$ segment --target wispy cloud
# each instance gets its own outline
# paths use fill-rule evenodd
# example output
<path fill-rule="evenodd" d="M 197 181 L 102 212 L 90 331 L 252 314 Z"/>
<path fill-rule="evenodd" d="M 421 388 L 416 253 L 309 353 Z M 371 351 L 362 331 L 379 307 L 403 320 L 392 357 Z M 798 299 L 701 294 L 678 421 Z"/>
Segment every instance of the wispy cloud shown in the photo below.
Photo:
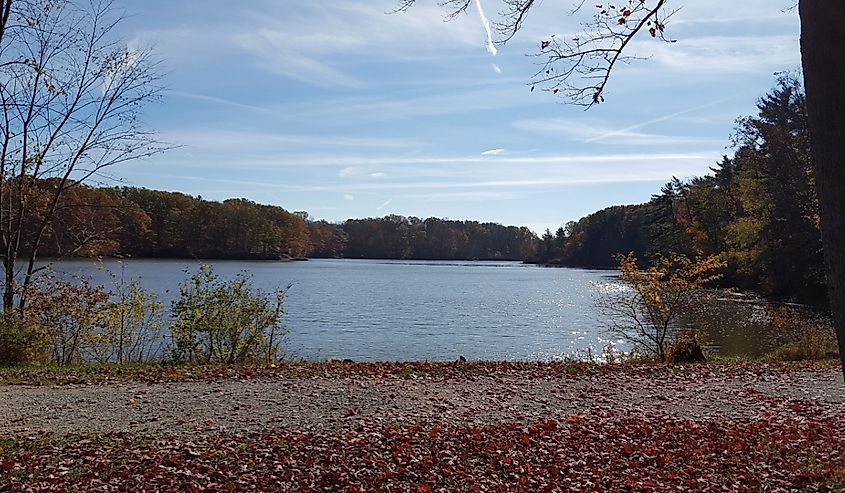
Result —
<path fill-rule="evenodd" d="M 344 194 L 343 197 L 346 201 L 352 201 L 354 200 L 354 196 L 350 194 Z"/>
<path fill-rule="evenodd" d="M 376 208 L 376 210 L 381 210 L 388 206 L 393 202 L 393 198 L 390 198 L 385 201 Z"/>
<path fill-rule="evenodd" d="M 800 64 L 800 53 L 798 37 L 786 35 L 748 35 L 746 36 L 704 36 L 681 39 L 676 43 L 637 43 L 635 52 L 644 55 L 650 55 L 651 59 L 646 63 L 662 65 L 662 71 L 682 76 L 688 80 L 690 76 L 698 74 L 708 77 L 743 74 L 754 74 L 767 71 L 780 70 Z"/>
<path fill-rule="evenodd" d="M 420 143 L 411 140 L 382 137 L 354 137 L 338 135 L 328 135 L 277 133 L 238 130 L 212 129 L 210 130 L 176 131 L 166 131 L 161 133 L 162 138 L 170 142 L 203 150 L 216 152 L 222 150 L 242 150 L 242 154 L 253 154 L 257 151 L 263 151 L 269 153 L 278 153 L 278 148 L 283 148 L 289 152 L 291 146 L 302 146 L 310 149 L 315 147 L 322 148 L 328 147 L 373 148 L 386 148 L 420 147 Z"/>
<path fill-rule="evenodd" d="M 471 192 L 449 192 L 433 193 L 411 194 L 402 194 L 401 198 L 418 199 L 428 202 L 478 202 L 490 200 L 514 200 L 522 198 L 524 195 L 513 192 L 483 192 L 473 191 Z"/>
<path fill-rule="evenodd" d="M 712 151 L 701 152 L 630 153 L 608 154 L 563 154 L 488 156 L 472 155 L 435 155 L 355 156 L 339 154 L 312 155 L 300 155 L 243 159 L 231 162 L 214 162 L 218 171 L 232 170 L 257 169 L 268 171 L 299 167 L 339 167 L 338 177 L 349 177 L 367 175 L 372 168 L 395 167 L 400 170 L 409 167 L 418 167 L 422 170 L 439 168 L 450 170 L 459 170 L 463 167 L 490 169 L 496 166 L 518 169 L 523 173 L 525 166 L 564 166 L 578 164 L 625 163 L 629 166 L 634 164 L 670 161 L 693 161 L 709 158 L 715 154 L 718 160 L 719 154 Z M 208 168 L 208 160 L 205 156 L 196 161 L 181 161 L 180 166 L 187 168 Z M 169 166 L 173 163 L 162 162 L 162 166 Z"/>
<path fill-rule="evenodd" d="M 495 148 L 497 149 L 492 149 L 481 152 L 481 156 L 492 156 L 499 155 L 505 152 L 505 150 L 500 148 Z"/>
<path fill-rule="evenodd" d="M 338 172 L 338 177 L 343 178 L 353 176 L 361 172 L 361 168 L 352 166 L 348 167 L 345 167 Z"/>
<path fill-rule="evenodd" d="M 522 112 L 537 106 L 548 106 L 550 100 L 534 97 L 522 85 L 515 87 L 505 83 L 494 85 L 483 85 L 478 87 L 458 88 L 415 95 L 389 93 L 384 96 L 353 96 L 338 98 L 328 98 L 319 105 L 309 104 L 289 104 L 286 109 L 286 117 L 292 121 L 312 121 L 329 120 L 336 122 L 364 125 L 379 121 L 407 121 L 422 117 L 457 115 L 469 115 L 476 112 L 517 108 Z"/>
<path fill-rule="evenodd" d="M 334 87 L 359 88 L 365 86 L 365 81 L 335 68 L 330 65 L 315 58 L 290 51 L 287 37 L 284 32 L 260 29 L 252 33 L 239 35 L 235 39 L 243 49 L 253 54 L 259 61 L 259 66 L 273 73 L 322 87 L 329 88 Z"/>
<path fill-rule="evenodd" d="M 566 119 L 549 118 L 545 119 L 521 120 L 513 123 L 513 127 L 526 131 L 546 135 L 560 136 L 569 140 L 585 143 L 599 142 L 606 145 L 663 146 L 668 146 L 692 144 L 709 144 L 715 146 L 720 145 L 720 142 L 705 138 L 689 136 L 668 135 L 638 132 L 628 129 L 613 129 L 594 121 L 590 122 L 583 119 Z"/>
<path fill-rule="evenodd" d="M 621 135 L 653 124 L 670 120 L 680 116 L 700 111 L 707 108 L 712 107 L 731 100 L 735 97 L 730 97 L 724 98 L 701 105 L 675 112 L 631 125 L 621 129 L 610 131 L 586 140 L 586 142 L 593 142 Z"/>
<path fill-rule="evenodd" d="M 209 102 L 236 108 L 248 110 L 254 112 L 268 114 L 280 114 L 278 112 L 268 108 L 243 103 L 224 98 L 202 94 L 175 90 L 167 91 L 167 95 Z"/>
<path fill-rule="evenodd" d="M 445 52 L 472 43 L 473 32 L 466 20 L 446 23 L 441 22 L 443 10 L 436 5 L 417 5 L 413 12 L 385 15 L 387 3 L 368 1 L 346 1 L 342 2 L 308 2 L 292 6 L 284 5 L 261 12 L 252 11 L 242 22 L 238 34 L 233 37 L 236 45 L 255 57 L 261 67 L 273 73 L 325 88 L 361 88 L 367 84 L 367 80 L 354 76 L 352 66 L 374 60 L 409 60 L 438 51 Z"/>
<path fill-rule="evenodd" d="M 669 134 L 661 134 L 638 132 L 637 130 L 652 125 L 673 120 L 685 115 L 700 112 L 705 109 L 722 104 L 736 98 L 728 97 L 707 103 L 646 120 L 621 128 L 612 128 L 598 122 L 581 117 L 577 119 L 552 118 L 521 120 L 514 122 L 513 126 L 520 129 L 541 134 L 558 135 L 576 141 L 587 143 L 600 142 L 604 144 L 621 145 L 673 145 L 706 144 L 718 145 L 722 141 L 717 142 L 708 138 Z"/>
<path fill-rule="evenodd" d="M 494 72 L 498 74 L 502 74 L 502 70 L 499 65 L 495 64 L 496 63 L 491 63 L 491 67 L 493 68 Z"/>
<path fill-rule="evenodd" d="M 309 182 L 288 183 L 284 180 L 273 179 L 275 172 L 268 170 L 264 181 L 209 177 L 201 174 L 177 176 L 185 180 L 217 182 L 260 189 L 279 189 L 294 192 L 336 192 L 350 194 L 355 191 L 402 190 L 420 193 L 424 190 L 450 190 L 473 191 L 479 189 L 494 189 L 501 192 L 519 189 L 546 189 L 586 184 L 617 183 L 628 183 L 666 180 L 669 176 L 688 177 L 705 172 L 721 155 L 715 151 L 710 153 L 553 156 L 526 156 L 515 158 L 475 158 L 456 167 L 453 160 L 446 159 L 436 168 L 446 171 L 446 176 L 435 180 L 431 167 L 419 168 L 429 174 L 418 175 L 403 168 L 398 169 L 396 179 L 390 181 L 369 179 L 365 177 L 351 181 L 335 182 L 316 176 Z M 539 178 L 525 178 L 527 168 L 531 175 Z M 427 177 L 428 181 L 419 180 Z"/>

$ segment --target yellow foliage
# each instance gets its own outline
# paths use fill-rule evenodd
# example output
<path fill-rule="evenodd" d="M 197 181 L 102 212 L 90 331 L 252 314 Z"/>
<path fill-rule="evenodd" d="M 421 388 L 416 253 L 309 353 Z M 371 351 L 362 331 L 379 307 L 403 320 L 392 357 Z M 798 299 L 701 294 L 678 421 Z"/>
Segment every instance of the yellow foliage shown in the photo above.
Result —
<path fill-rule="evenodd" d="M 710 286 L 722 277 L 720 271 L 726 267 L 726 262 L 716 256 L 690 258 L 684 255 L 662 256 L 644 271 L 639 269 L 635 252 L 631 252 L 626 255 L 618 255 L 620 279 L 632 289 L 631 299 L 616 302 L 619 306 L 614 306 L 612 301 L 604 307 L 612 314 L 621 315 L 625 320 L 614 323 L 612 331 L 630 341 L 651 351 L 662 361 L 666 358 L 666 352 L 672 341 L 670 331 L 681 317 L 690 315 L 706 297 L 704 288 Z"/>

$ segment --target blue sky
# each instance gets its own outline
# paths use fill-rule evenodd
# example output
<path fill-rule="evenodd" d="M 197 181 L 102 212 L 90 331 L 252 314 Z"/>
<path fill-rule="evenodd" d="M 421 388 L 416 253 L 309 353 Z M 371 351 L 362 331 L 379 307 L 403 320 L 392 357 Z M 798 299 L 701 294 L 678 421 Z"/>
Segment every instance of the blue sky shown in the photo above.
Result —
<path fill-rule="evenodd" d="M 312 217 L 334 221 L 391 214 L 472 219 L 528 226 L 539 232 L 610 205 L 645 201 L 673 176 L 703 175 L 727 149 L 736 117 L 753 113 L 756 100 L 774 85 L 773 72 L 799 68 L 798 19 L 787 0 L 672 0 L 682 8 L 667 26 L 678 43 L 666 44 L 642 37 L 630 53 L 651 58 L 618 67 L 606 91 L 607 102 L 589 110 L 567 105 L 544 91 L 530 92 L 526 84 L 537 68 L 533 54 L 549 35 L 571 36 L 592 11 L 569 16 L 573 0 L 545 0 L 529 19 L 519 35 L 493 55 L 488 49 L 485 28 L 475 7 L 452 22 L 442 22 L 444 11 L 432 1 L 423 0 L 410 12 L 385 16 L 396 0 L 227 1 L 213 0 L 118 0 L 116 5 L 130 14 L 120 28 L 122 37 L 137 45 L 152 44 L 162 61 L 167 89 L 163 102 L 145 112 L 146 123 L 179 148 L 147 160 L 122 165 L 111 172 L 129 185 L 185 192 L 216 200 L 239 197 L 309 212 Z M 501 5 L 494 0 L 478 0 L 492 19 Z"/>

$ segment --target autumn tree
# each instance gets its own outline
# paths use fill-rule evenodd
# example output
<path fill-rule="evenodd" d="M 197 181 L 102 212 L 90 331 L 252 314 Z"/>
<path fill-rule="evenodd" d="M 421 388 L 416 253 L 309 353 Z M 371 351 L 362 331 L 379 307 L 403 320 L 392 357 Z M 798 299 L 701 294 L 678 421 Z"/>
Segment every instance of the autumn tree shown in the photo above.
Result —
<path fill-rule="evenodd" d="M 845 376 L 845 193 L 845 147 L 841 146 L 845 139 L 845 65 L 840 60 L 845 48 L 845 12 L 839 0 L 797 0 L 801 27 L 801 51 L 811 155 L 816 180 L 820 209 L 820 221 L 829 299 Z M 588 21 L 582 24 L 582 33 L 568 39 L 552 38 L 539 41 L 540 54 L 546 65 L 533 77 L 534 84 L 575 104 L 590 106 L 604 101 L 604 95 L 614 69 L 631 58 L 625 48 L 638 36 L 647 36 L 667 42 L 674 41 L 667 33 L 667 24 L 682 0 L 629 0 L 620 4 L 578 2 L 575 13 L 594 4 L 596 10 Z M 496 24 L 500 43 L 505 43 L 519 31 L 528 15 L 543 4 L 534 0 L 502 0 L 500 20 Z M 472 6 L 472 0 L 445 0 L 440 3 L 450 10 L 448 17 L 453 17 Z M 417 0 L 400 0 L 397 11 L 408 10 Z"/>
<path fill-rule="evenodd" d="M 140 110 L 160 94 L 158 71 L 149 51 L 128 45 L 115 37 L 115 28 L 121 21 L 108 0 L 77 2 L 70 0 L 1 0 L 0 5 L 0 191 L 0 237 L 3 260 L 3 310 L 8 313 L 16 305 L 25 307 L 27 290 L 37 270 L 35 262 L 59 212 L 66 208 L 91 205 L 64 201 L 71 190 L 91 179 L 104 176 L 110 167 L 158 152 L 163 148 L 139 121 Z M 84 242 L 97 235 L 88 230 L 77 239 Z M 51 184 L 47 190 L 39 189 L 45 182 Z"/>
<path fill-rule="evenodd" d="M 625 289 L 619 290 L 605 290 L 597 301 L 598 308 L 606 317 L 607 329 L 613 336 L 624 340 L 662 361 L 667 359 L 668 351 L 684 321 L 693 320 L 710 298 L 706 289 L 721 277 L 720 269 L 726 264 L 715 256 L 691 258 L 683 255 L 661 256 L 645 270 L 638 268 L 636 255 L 632 252 L 625 255 L 618 255 L 620 278 Z"/>

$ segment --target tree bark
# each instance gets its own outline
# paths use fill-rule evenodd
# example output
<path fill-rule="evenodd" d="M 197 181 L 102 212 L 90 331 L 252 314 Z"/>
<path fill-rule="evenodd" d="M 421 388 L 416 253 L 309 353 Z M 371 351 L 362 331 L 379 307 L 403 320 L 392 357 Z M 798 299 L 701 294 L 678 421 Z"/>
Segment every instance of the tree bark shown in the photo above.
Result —
<path fill-rule="evenodd" d="M 840 0 L 800 0 L 799 5 L 801 24 L 801 51 L 807 101 L 808 120 L 817 191 L 820 205 L 822 240 L 824 251 L 830 307 L 838 340 L 840 359 L 843 363 L 843 376 L 845 376 L 845 64 L 842 57 L 845 52 L 845 11 Z"/>

